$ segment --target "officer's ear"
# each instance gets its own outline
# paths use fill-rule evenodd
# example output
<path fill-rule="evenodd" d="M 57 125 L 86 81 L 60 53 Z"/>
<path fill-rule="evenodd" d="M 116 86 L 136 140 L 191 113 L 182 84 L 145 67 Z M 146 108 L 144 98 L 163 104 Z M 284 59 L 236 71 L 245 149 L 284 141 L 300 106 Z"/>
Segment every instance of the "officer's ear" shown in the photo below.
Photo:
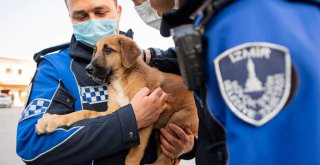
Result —
<path fill-rule="evenodd" d="M 121 56 L 122 64 L 125 68 L 129 68 L 133 66 L 136 63 L 137 59 L 142 53 L 141 49 L 138 46 L 133 40 L 127 37 L 123 36 L 121 36 L 119 42 L 119 43 L 121 47 Z"/>

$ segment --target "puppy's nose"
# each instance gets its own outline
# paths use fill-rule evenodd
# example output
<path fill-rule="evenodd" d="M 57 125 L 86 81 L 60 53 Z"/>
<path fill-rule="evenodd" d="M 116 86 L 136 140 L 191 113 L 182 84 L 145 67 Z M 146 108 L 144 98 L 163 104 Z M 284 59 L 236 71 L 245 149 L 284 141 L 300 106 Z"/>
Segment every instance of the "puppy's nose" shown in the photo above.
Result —
<path fill-rule="evenodd" d="M 90 63 L 88 66 L 87 64 L 86 71 L 87 73 L 91 75 L 92 75 L 94 69 L 92 65 Z"/>

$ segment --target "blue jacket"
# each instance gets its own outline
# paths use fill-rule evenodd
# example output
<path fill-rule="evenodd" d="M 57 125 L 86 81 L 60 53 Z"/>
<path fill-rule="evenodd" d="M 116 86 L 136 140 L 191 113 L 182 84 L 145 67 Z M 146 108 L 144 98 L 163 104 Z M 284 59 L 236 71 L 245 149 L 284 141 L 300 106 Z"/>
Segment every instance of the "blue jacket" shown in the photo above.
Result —
<path fill-rule="evenodd" d="M 239 0 L 228 6 L 211 19 L 206 27 L 205 37 L 207 41 L 207 54 L 205 59 L 207 76 L 207 99 L 210 111 L 214 117 L 225 129 L 226 135 L 228 158 L 228 164 L 259 165 L 278 165 L 287 164 L 295 165 L 308 164 L 320 164 L 320 85 L 320 71 L 319 66 L 320 56 L 319 52 L 320 44 L 320 0 L 301 1 L 277 0 Z"/>

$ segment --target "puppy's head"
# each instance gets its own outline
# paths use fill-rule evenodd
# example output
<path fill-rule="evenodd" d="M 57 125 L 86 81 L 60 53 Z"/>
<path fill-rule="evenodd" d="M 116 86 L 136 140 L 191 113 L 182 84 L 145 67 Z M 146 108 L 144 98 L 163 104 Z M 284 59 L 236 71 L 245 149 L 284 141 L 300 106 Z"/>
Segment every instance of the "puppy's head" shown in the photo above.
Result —
<path fill-rule="evenodd" d="M 105 79 L 109 80 L 113 77 L 118 77 L 122 75 L 123 71 L 127 70 L 134 66 L 137 62 L 137 58 L 142 54 L 141 50 L 133 40 L 129 38 L 122 35 L 115 34 L 102 39 L 96 44 L 96 46 L 90 64 L 86 68 L 87 73 L 91 76 L 101 79 Z"/>

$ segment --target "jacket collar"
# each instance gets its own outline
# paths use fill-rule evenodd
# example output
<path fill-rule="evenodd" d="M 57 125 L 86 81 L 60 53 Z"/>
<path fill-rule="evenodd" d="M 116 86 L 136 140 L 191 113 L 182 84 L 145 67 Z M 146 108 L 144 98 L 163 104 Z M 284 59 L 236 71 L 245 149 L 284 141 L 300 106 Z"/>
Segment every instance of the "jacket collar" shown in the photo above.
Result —
<path fill-rule="evenodd" d="M 70 45 L 69 53 L 72 58 L 78 58 L 83 59 L 87 61 L 91 61 L 92 54 L 93 52 L 93 48 L 90 47 L 76 40 L 75 36 L 73 34 Z"/>

